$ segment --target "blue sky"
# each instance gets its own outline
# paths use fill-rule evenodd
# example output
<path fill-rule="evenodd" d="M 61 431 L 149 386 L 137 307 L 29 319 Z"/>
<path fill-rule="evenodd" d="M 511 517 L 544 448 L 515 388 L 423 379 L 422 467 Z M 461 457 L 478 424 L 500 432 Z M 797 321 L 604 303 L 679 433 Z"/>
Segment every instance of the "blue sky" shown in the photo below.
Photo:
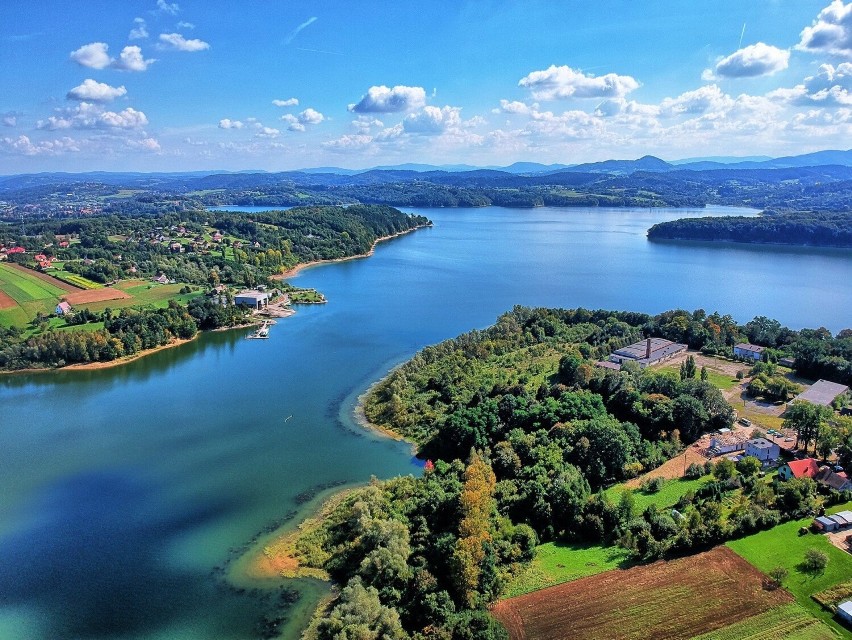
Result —
<path fill-rule="evenodd" d="M 841 0 L 663 0 L 533 1 L 305 2 L 261 1 L 248 3 L 190 0 L 40 2 L 5 0 L 0 9 L 0 174 L 36 171 L 261 169 L 278 170 L 330 165 L 357 168 L 406 162 L 504 165 L 516 161 L 573 163 L 653 154 L 668 159 L 720 155 L 784 155 L 852 146 L 852 3 Z"/>

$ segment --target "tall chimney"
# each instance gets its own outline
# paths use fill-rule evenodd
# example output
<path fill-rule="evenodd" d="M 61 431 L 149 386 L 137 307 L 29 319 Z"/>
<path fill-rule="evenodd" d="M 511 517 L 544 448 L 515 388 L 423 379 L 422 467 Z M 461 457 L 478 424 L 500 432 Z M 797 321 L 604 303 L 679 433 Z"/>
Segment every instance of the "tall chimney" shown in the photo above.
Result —
<path fill-rule="evenodd" d="M 651 354 L 651 338 L 648 338 L 646 342 L 646 353 L 645 358 L 649 360 L 650 360 Z"/>

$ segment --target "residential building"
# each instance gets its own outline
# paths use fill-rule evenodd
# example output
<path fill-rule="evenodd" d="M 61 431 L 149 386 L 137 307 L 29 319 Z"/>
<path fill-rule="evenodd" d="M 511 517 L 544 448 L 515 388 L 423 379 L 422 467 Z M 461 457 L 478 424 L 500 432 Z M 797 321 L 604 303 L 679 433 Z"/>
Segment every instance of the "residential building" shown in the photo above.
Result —
<path fill-rule="evenodd" d="M 758 438 L 747 441 L 745 449 L 745 455 L 755 457 L 764 463 L 776 461 L 780 455 L 780 449 L 779 445 L 764 438 Z"/>
<path fill-rule="evenodd" d="M 766 347 L 764 347 L 747 343 L 740 343 L 735 345 L 733 349 L 734 356 L 749 359 L 756 361 L 761 360 L 762 354 Z"/>
<path fill-rule="evenodd" d="M 66 301 L 61 301 L 55 308 L 56 315 L 66 315 L 72 311 L 70 304 Z"/>
<path fill-rule="evenodd" d="M 801 460 L 794 460 L 784 464 L 778 470 L 778 476 L 783 480 L 788 480 L 792 478 L 800 478 L 804 477 L 815 478 L 819 472 L 819 466 L 816 460 L 812 458 L 806 458 Z"/>
<path fill-rule="evenodd" d="M 827 466 L 823 466 L 819 470 L 817 474 L 814 478 L 818 483 L 831 489 L 838 491 L 852 490 L 852 483 L 845 473 L 837 473 Z"/>
<path fill-rule="evenodd" d="M 852 600 L 848 600 L 839 604 L 837 608 L 837 613 L 838 617 L 848 625 L 852 626 Z"/>

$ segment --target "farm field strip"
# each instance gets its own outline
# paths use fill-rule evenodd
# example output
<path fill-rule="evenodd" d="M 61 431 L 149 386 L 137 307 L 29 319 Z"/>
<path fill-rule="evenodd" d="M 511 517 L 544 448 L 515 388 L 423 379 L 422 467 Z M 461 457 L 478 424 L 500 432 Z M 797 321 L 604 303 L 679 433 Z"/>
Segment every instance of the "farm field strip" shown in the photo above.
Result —
<path fill-rule="evenodd" d="M 18 274 L 23 276 L 29 280 L 37 280 L 53 288 L 59 289 L 61 291 L 72 292 L 77 290 L 78 288 L 63 282 L 47 274 L 27 268 L 23 266 L 15 264 L 7 264 L 8 267 Z"/>
<path fill-rule="evenodd" d="M 792 597 L 785 590 L 767 591 L 763 589 L 764 575 L 726 547 L 718 547 L 710 551 L 681 559 L 608 572 L 499 602 L 492 611 L 508 630 L 512 640 L 555 640 L 563 638 L 568 628 L 573 639 L 630 640 L 675 640 L 690 638 L 734 623 L 791 601 Z"/>
<path fill-rule="evenodd" d="M 70 285 L 58 286 L 41 278 L 36 277 L 35 272 L 28 273 L 16 268 L 12 265 L 0 264 L 0 288 L 19 304 L 21 304 L 35 300 L 42 300 L 52 298 L 57 299 L 71 289 Z"/>
<path fill-rule="evenodd" d="M 836 640 L 837 636 L 831 629 L 813 617 L 799 605 L 794 603 L 775 608 L 751 617 L 719 630 L 698 636 L 693 640 Z"/>

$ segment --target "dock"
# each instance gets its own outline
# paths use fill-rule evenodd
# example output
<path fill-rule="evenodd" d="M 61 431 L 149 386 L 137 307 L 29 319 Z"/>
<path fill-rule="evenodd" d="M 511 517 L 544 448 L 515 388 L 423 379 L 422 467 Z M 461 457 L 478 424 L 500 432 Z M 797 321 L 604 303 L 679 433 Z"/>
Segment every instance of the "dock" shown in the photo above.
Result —
<path fill-rule="evenodd" d="M 275 322 L 271 320 L 265 320 L 258 329 L 253 332 L 247 336 L 247 339 L 268 339 L 271 325 L 275 324 Z"/>

